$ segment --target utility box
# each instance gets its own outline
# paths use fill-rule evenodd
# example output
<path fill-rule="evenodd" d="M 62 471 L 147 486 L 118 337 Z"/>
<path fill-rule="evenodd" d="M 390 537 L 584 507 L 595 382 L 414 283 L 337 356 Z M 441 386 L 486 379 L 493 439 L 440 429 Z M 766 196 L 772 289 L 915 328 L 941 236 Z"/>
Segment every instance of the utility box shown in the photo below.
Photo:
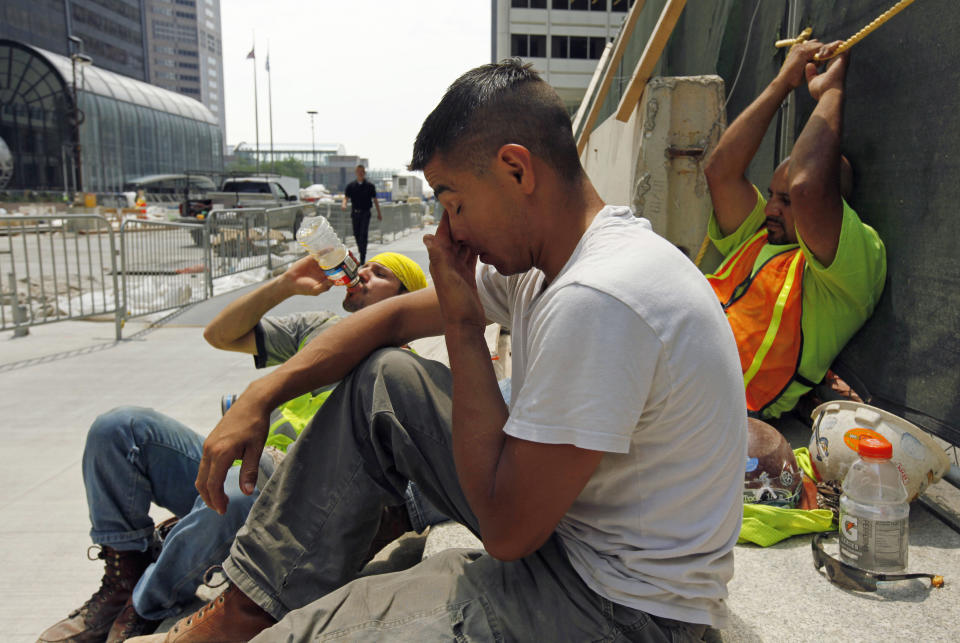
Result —
<path fill-rule="evenodd" d="M 588 174 L 606 202 L 613 204 L 631 204 L 638 216 L 649 219 L 655 231 L 682 249 L 691 260 L 695 259 L 706 236 L 708 218 L 712 208 L 703 168 L 706 157 L 715 146 L 725 126 L 724 83 L 718 75 L 681 77 L 658 77 L 650 80 L 638 105 L 627 123 L 622 123 L 612 116 L 592 132 L 581 159 Z M 719 262 L 719 254 L 711 247 L 701 263 L 701 269 L 712 270 Z"/>
<path fill-rule="evenodd" d="M 393 181 L 392 198 L 394 202 L 399 202 L 404 203 L 413 198 L 421 199 L 423 190 L 423 181 L 419 176 L 411 174 L 405 174 L 403 175 L 393 175 Z"/>

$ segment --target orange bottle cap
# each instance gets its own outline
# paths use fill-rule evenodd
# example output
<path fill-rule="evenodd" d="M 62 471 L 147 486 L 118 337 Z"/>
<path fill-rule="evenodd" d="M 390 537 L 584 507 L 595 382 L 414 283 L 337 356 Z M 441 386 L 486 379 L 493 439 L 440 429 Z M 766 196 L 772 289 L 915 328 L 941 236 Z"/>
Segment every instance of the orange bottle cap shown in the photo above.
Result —
<path fill-rule="evenodd" d="M 892 444 L 884 438 L 880 437 L 868 437 L 864 436 L 859 440 L 858 447 L 858 453 L 862 456 L 883 459 L 888 459 L 892 457 Z"/>

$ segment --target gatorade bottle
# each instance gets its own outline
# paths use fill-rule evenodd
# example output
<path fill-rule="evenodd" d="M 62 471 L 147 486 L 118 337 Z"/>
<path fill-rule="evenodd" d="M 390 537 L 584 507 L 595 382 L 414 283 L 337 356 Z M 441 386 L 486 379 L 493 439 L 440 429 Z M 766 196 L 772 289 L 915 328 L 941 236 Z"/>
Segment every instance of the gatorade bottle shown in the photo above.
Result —
<path fill-rule="evenodd" d="M 859 459 L 852 464 L 842 482 L 843 493 L 840 498 L 839 531 L 840 552 L 842 560 L 862 569 L 880 572 L 896 572 L 906 569 L 908 554 L 908 523 L 909 507 L 906 490 L 898 467 L 891 461 L 892 445 L 882 437 L 864 437 L 860 439 L 858 445 Z"/>
<path fill-rule="evenodd" d="M 346 286 L 349 290 L 359 286 L 358 265 L 356 260 L 339 239 L 326 218 L 320 216 L 304 218 L 296 236 L 297 240 L 318 263 L 328 276 L 335 284 Z"/>

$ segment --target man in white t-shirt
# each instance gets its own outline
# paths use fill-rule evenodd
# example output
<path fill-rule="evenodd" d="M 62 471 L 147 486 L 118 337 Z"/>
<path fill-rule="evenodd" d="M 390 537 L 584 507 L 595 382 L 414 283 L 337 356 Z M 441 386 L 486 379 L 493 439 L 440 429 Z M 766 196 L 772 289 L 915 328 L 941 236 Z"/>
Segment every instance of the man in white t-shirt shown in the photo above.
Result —
<path fill-rule="evenodd" d="M 709 285 L 688 260 L 626 207 L 605 206 L 581 167 L 563 102 L 529 67 L 514 59 L 470 71 L 453 84 L 418 134 L 411 168 L 423 170 L 445 211 L 435 235 L 426 235 L 434 287 L 360 310 L 244 392 L 208 439 L 196 486 L 209 505 L 223 511 L 222 476 L 235 457 L 244 459 L 240 486 L 251 489 L 269 407 L 324 382 L 344 378 L 260 495 L 223 568 L 232 584 L 216 601 L 178 624 L 175 641 L 244 640 L 265 629 L 256 640 L 480 640 L 484 641 L 697 640 L 708 626 L 726 625 L 725 599 L 741 517 L 741 491 L 746 450 L 746 413 L 734 338 Z M 398 574 L 355 579 L 359 555 L 376 531 L 369 508 L 398 502 L 409 479 L 445 514 L 471 528 L 487 551 L 448 550 Z M 501 398 L 482 332 L 489 319 L 510 327 L 513 338 L 512 396 L 508 406 Z M 451 369 L 400 350 L 379 349 L 440 332 L 445 335 Z"/>

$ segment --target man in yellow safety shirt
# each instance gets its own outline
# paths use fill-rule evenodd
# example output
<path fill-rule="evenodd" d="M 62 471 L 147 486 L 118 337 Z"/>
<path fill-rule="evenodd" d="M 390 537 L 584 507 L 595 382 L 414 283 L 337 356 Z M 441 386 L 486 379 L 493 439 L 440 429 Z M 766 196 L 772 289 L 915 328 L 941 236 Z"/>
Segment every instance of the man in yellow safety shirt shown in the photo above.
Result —
<path fill-rule="evenodd" d="M 812 40 L 793 46 L 777 76 L 725 131 L 705 168 L 714 210 L 709 223 L 708 235 L 725 259 L 709 280 L 724 308 L 738 344 L 749 414 L 772 419 L 793 408 L 801 396 L 821 381 L 837 354 L 871 315 L 883 289 L 886 270 L 885 247 L 874 229 L 863 223 L 848 203 L 852 170 L 840 150 L 848 54 L 837 57 L 821 72 L 813 61 L 817 52 L 828 57 L 840 43 L 825 44 Z M 793 148 L 792 154 L 775 169 L 766 199 L 745 175 L 773 117 L 786 97 L 804 81 L 817 104 Z"/>

